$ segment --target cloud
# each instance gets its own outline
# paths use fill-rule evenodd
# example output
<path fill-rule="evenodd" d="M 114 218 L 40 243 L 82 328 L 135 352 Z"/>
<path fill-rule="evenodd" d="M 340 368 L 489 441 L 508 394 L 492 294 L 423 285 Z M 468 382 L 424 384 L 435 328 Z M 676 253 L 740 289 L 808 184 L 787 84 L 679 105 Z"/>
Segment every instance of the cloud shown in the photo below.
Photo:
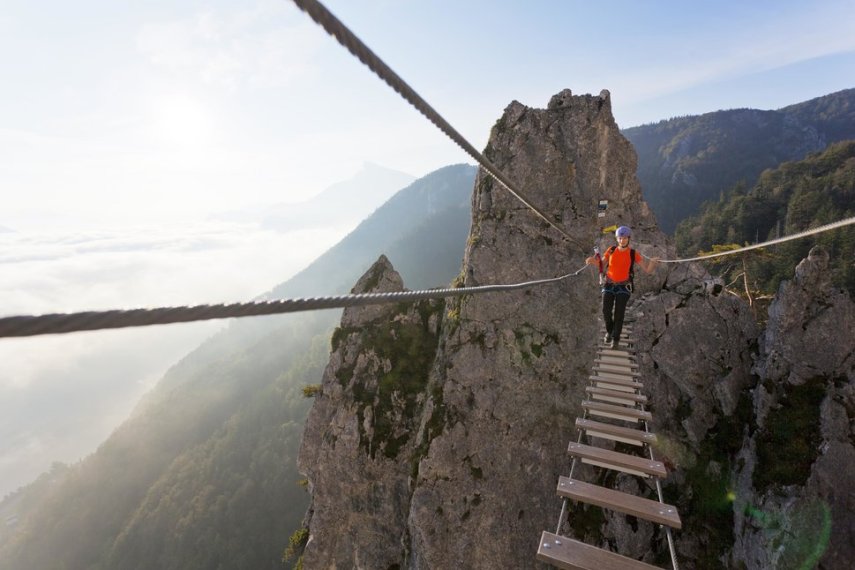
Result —
<path fill-rule="evenodd" d="M 35 314 L 95 309 L 190 305 L 251 300 L 302 269 L 350 230 L 351 226 L 284 233 L 262 230 L 253 225 L 221 222 L 201 222 L 90 231 L 0 234 L 0 297 L 4 299 L 3 314 Z M 32 480 L 56 461 L 73 462 L 94 450 L 129 413 L 141 395 L 163 376 L 168 368 L 224 324 L 221 320 L 195 323 L 0 340 L 0 496 Z"/>
<path fill-rule="evenodd" d="M 0 268 L 0 293 L 4 298 L 4 314 L 38 313 L 109 308 L 211 303 L 247 299 L 286 279 L 332 245 L 359 221 L 353 220 L 340 227 L 303 230 L 284 234 L 260 229 L 254 225 L 214 221 L 75 232 L 8 233 L 0 235 Z"/>
<path fill-rule="evenodd" d="M 143 25 L 137 37 L 137 50 L 155 67 L 174 74 L 191 74 L 204 84 L 218 84 L 234 89 L 242 87 L 280 87 L 294 81 L 310 71 L 309 62 L 313 53 L 321 43 L 321 39 L 313 28 L 313 24 L 285 2 L 264 2 L 253 7 L 232 11 L 216 12 L 210 9 L 185 19 Z"/>

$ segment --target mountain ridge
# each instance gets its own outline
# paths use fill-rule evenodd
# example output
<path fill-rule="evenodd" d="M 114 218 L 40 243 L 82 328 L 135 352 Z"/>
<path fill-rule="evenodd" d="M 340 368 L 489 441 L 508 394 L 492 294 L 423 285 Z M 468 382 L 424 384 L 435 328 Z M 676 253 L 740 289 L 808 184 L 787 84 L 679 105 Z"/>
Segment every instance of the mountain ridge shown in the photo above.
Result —
<path fill-rule="evenodd" d="M 704 202 L 718 199 L 720 193 L 726 192 L 740 181 L 752 186 L 763 171 L 784 162 L 804 158 L 808 153 L 822 150 L 830 143 L 855 138 L 855 88 L 837 92 L 770 111 L 751 109 L 722 110 L 700 115 L 674 118 L 647 125 L 625 129 L 622 133 L 632 142 L 638 155 L 638 176 L 646 199 L 656 214 L 660 227 L 671 235 L 680 220 L 697 213 Z"/>
<path fill-rule="evenodd" d="M 0 531 L 0 569 L 49 568 L 57 559 L 73 568 L 169 568 L 208 567 L 215 558 L 230 568 L 278 568 L 290 532 L 299 525 L 306 502 L 294 461 L 282 460 L 290 453 L 295 454 L 307 405 L 301 389 L 321 374 L 337 310 L 301 314 L 234 320 L 228 329 L 212 337 L 170 369 L 155 389 L 141 401 L 132 414 L 93 454 L 75 465 L 56 469 L 51 483 L 22 489 L 0 502 L 0 514 L 15 524 Z M 320 272 L 326 279 L 312 283 L 313 295 L 337 294 L 342 284 L 352 281 L 376 255 L 368 250 L 407 243 L 410 227 L 399 223 L 402 217 L 416 225 L 442 220 L 441 212 L 459 210 L 469 196 L 475 168 L 459 164 L 425 176 L 429 181 L 402 189 L 391 207 L 381 207 L 372 215 L 368 230 L 358 228 L 341 241 L 329 269 Z M 459 258 L 464 243 L 448 242 L 445 257 Z M 450 281 L 457 272 L 439 268 L 430 272 L 434 279 Z M 350 241 L 363 239 L 365 233 L 374 240 L 369 247 L 354 246 Z M 428 208 L 432 182 L 439 190 Z M 235 539 L 252 546 L 245 551 L 235 547 Z M 312 276 L 311 266 L 302 273 Z M 441 224 L 434 231 L 447 231 Z"/>

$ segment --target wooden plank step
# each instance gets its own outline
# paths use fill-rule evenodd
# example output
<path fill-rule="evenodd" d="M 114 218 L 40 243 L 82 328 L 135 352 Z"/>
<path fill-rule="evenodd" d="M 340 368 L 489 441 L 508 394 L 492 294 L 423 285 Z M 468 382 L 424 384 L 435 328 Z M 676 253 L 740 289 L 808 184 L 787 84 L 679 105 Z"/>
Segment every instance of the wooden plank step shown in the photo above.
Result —
<path fill-rule="evenodd" d="M 668 526 L 677 529 L 681 529 L 681 521 L 677 510 L 674 506 L 615 490 L 562 476 L 559 480 L 557 490 L 559 496 L 637 517 L 655 523 Z"/>
<path fill-rule="evenodd" d="M 625 327 L 621 332 L 621 338 L 626 338 L 630 337 L 634 334 L 632 329 L 627 330 Z M 601 327 L 599 331 L 599 335 L 603 336 L 607 333 L 604 327 Z"/>
<path fill-rule="evenodd" d="M 647 403 L 647 396 L 619 390 L 615 390 L 592 386 L 587 386 L 585 389 L 592 399 L 596 399 L 602 401 L 632 406 L 639 403 L 643 404 Z"/>
<path fill-rule="evenodd" d="M 587 410 L 589 414 L 627 421 L 652 421 L 652 413 L 638 409 L 623 406 L 591 401 L 582 401 L 581 407 Z"/>
<path fill-rule="evenodd" d="M 620 453 L 596 447 L 570 441 L 567 452 L 572 456 L 578 457 L 585 463 L 644 477 L 651 476 L 664 478 L 667 474 L 663 463 L 637 456 Z"/>
<path fill-rule="evenodd" d="M 620 340 L 620 343 L 634 344 L 636 338 L 631 334 L 622 333 Z M 603 338 L 606 332 L 600 332 L 601 346 L 607 346 L 611 344 L 612 340 L 611 338 L 607 341 L 603 342 Z"/>
<path fill-rule="evenodd" d="M 621 334 L 621 340 L 627 340 L 634 339 L 634 335 L 633 331 L 629 330 L 630 331 L 624 330 L 623 330 Z M 604 337 L 606 333 L 604 328 L 599 331 L 599 336 Z"/>
<path fill-rule="evenodd" d="M 613 349 L 603 347 L 597 350 L 596 358 L 610 359 L 614 359 L 621 362 L 626 362 L 637 363 L 635 355 L 631 353 L 622 351 L 618 349 L 611 350 Z"/>
<path fill-rule="evenodd" d="M 624 372 L 611 372 L 607 370 L 597 370 L 595 375 L 604 378 L 611 378 L 615 380 L 632 380 L 639 377 L 641 374 L 635 374 Z M 594 371 L 592 368 L 591 370 L 593 373 Z"/>
<path fill-rule="evenodd" d="M 600 382 L 595 382 L 595 387 L 609 390 L 616 391 L 624 392 L 630 394 L 635 393 L 637 389 L 644 387 L 640 384 L 634 383 L 629 383 L 639 387 L 635 388 L 632 386 L 627 385 L 623 385 L 608 383 L 611 381 L 602 381 Z"/>
<path fill-rule="evenodd" d="M 589 380 L 595 383 L 597 387 L 614 390 L 624 391 L 630 393 L 643 389 L 644 385 L 642 383 L 623 378 L 612 378 L 600 376 L 590 376 Z"/>
<path fill-rule="evenodd" d="M 657 570 L 657 567 L 609 551 L 603 550 L 579 541 L 544 531 L 542 534 L 537 553 L 537 560 L 546 563 L 563 570 Z"/>
<path fill-rule="evenodd" d="M 620 356 L 632 358 L 635 358 L 635 354 L 629 351 L 620 349 L 612 349 L 603 347 L 598 350 L 598 353 L 604 356 Z"/>
<path fill-rule="evenodd" d="M 605 372 L 624 376 L 639 377 L 641 376 L 639 372 L 633 371 L 632 369 L 619 366 L 612 365 L 598 364 L 591 369 L 595 372 Z"/>
<path fill-rule="evenodd" d="M 605 423 L 588 419 L 576 418 L 576 428 L 583 430 L 589 436 L 618 441 L 634 445 L 641 446 L 644 444 L 652 445 L 656 443 L 656 436 L 652 433 L 628 427 Z"/>
<path fill-rule="evenodd" d="M 633 370 L 639 370 L 639 365 L 631 360 L 632 359 L 613 356 L 600 356 L 594 359 L 594 363 L 597 364 L 611 366 L 616 366 Z"/>

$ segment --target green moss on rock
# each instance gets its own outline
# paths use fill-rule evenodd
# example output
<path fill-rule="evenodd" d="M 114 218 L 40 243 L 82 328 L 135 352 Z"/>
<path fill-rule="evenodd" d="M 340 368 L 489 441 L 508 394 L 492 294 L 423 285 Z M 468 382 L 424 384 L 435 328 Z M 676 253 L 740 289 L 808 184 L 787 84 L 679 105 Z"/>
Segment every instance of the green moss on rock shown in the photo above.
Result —
<path fill-rule="evenodd" d="M 820 406 L 827 392 L 825 377 L 816 377 L 799 386 L 783 384 L 772 387 L 779 403 L 769 412 L 764 426 L 757 434 L 757 465 L 753 474 L 753 485 L 758 491 L 763 492 L 789 485 L 804 485 L 810 474 L 811 467 L 817 458 L 821 441 L 820 420 Z"/>
<path fill-rule="evenodd" d="M 351 389 L 357 405 L 361 443 L 373 458 L 379 450 L 386 458 L 394 459 L 410 439 L 413 431 L 411 423 L 424 400 L 430 371 L 437 350 L 438 336 L 436 329 L 430 326 L 432 317 L 441 318 L 446 308 L 443 301 L 421 301 L 416 303 L 402 303 L 398 308 L 399 314 L 392 317 L 389 323 L 372 325 L 358 330 L 361 337 L 361 352 L 372 351 L 380 361 L 389 363 L 389 371 L 381 371 L 375 384 L 369 381 L 355 381 Z M 371 407 L 373 414 L 373 433 L 370 438 L 362 432 L 365 406 Z M 342 367 L 336 375 L 343 382 L 353 376 L 353 368 Z M 418 317 L 415 321 L 396 318 L 414 311 Z"/>

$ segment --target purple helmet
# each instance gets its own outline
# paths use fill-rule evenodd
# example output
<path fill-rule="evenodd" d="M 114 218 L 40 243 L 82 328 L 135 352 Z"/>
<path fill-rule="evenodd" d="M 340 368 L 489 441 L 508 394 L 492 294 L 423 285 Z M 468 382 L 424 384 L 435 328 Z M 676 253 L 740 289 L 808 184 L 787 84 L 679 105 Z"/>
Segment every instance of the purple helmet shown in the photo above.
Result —
<path fill-rule="evenodd" d="M 630 228 L 626 226 L 621 226 L 616 230 L 615 234 L 616 238 L 627 237 L 631 237 L 631 233 L 632 233 Z"/>

